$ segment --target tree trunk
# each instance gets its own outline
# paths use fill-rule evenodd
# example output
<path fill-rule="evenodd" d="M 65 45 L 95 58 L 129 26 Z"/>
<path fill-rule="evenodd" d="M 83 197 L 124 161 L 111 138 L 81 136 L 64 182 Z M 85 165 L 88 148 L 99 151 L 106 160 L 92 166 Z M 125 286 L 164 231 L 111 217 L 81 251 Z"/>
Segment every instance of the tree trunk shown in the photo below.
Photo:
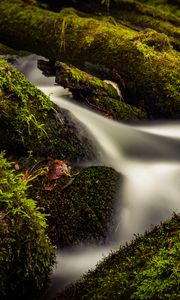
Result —
<path fill-rule="evenodd" d="M 148 113 L 150 117 L 175 118 L 180 118 L 179 77 L 180 66 L 178 53 L 172 49 L 168 37 L 153 30 L 149 30 L 139 33 L 120 24 L 116 25 L 86 17 L 79 17 L 73 9 L 64 9 L 59 14 L 47 11 L 31 6 L 24 6 L 18 1 L 11 3 L 0 0 L 1 17 L 0 22 L 0 38 L 11 46 L 32 51 L 44 56 L 53 60 L 59 60 L 70 63 L 82 69 L 87 69 L 86 61 L 96 65 L 98 64 L 108 72 L 107 76 L 110 80 L 114 71 L 119 74 L 124 81 L 125 85 L 125 91 L 123 97 L 126 101 L 139 107 L 143 107 Z"/>

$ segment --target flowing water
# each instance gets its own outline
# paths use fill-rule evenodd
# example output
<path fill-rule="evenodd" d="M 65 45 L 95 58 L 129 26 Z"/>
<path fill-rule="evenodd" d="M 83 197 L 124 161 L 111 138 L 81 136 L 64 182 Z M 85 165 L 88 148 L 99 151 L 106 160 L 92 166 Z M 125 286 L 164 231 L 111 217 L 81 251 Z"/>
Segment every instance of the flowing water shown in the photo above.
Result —
<path fill-rule="evenodd" d="M 180 211 L 180 202 L 179 198 L 180 192 L 180 122 L 146 122 L 145 124 L 139 123 L 135 125 L 129 125 L 114 121 L 103 117 L 74 103 L 71 97 L 66 90 L 58 86 L 54 85 L 54 78 L 44 78 L 36 67 L 37 60 L 37 56 L 30 56 L 29 58 L 21 59 L 16 63 L 16 67 L 25 73 L 26 77 L 43 91 L 47 94 L 51 96 L 52 101 L 58 105 L 68 110 L 80 121 L 84 124 L 91 134 L 93 138 L 92 143 L 95 143 L 99 150 L 100 156 L 99 164 L 113 167 L 117 171 L 122 173 L 125 179 L 121 191 L 121 201 L 117 199 L 117 211 L 118 213 L 116 223 L 115 237 L 105 246 L 90 245 L 92 246 L 80 245 L 74 248 L 64 250 L 57 254 L 57 265 L 54 270 L 52 278 L 52 286 L 51 293 L 77 279 L 90 268 L 94 268 L 97 263 L 113 249 L 117 249 L 121 243 L 131 240 L 135 233 L 142 233 L 153 225 L 157 224 L 169 217 L 172 213 Z M 87 162 L 90 166 L 93 162 Z M 118 205 L 119 201 L 122 206 Z"/>

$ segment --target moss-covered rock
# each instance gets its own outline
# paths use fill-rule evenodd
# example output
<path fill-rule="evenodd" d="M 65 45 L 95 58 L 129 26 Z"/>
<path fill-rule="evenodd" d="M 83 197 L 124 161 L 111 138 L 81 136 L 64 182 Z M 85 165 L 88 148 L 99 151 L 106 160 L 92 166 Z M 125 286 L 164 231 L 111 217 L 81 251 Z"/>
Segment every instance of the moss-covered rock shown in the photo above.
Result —
<path fill-rule="evenodd" d="M 0 120 L 1 124 L 0 133 L 1 136 L 0 145 L 1 150 L 7 149 L 8 153 L 17 154 L 24 154 L 28 151 L 32 151 L 36 154 L 47 155 L 53 155 L 62 159 L 66 157 L 68 159 L 75 160 L 93 156 L 93 150 L 88 141 L 87 132 L 79 125 L 77 130 L 77 124 L 67 112 L 59 108 L 51 102 L 49 98 L 27 81 L 23 75 L 8 64 L 5 60 L 1 59 L 0 62 Z"/>
<path fill-rule="evenodd" d="M 151 232 L 146 232 L 144 236 L 138 236 L 128 245 L 123 246 L 116 252 L 112 254 L 96 267 L 95 271 L 91 271 L 81 280 L 68 288 L 63 292 L 52 299 L 55 300 L 109 300 L 127 300 L 131 299 L 140 300 L 178 300 L 180 297 L 179 264 L 180 256 L 180 215 L 174 215 L 171 219 L 156 227 Z"/>
<path fill-rule="evenodd" d="M 43 208 L 47 215 L 48 228 L 47 232 L 52 241 L 61 248 L 65 246 L 74 245 L 80 242 L 89 242 L 91 241 L 102 242 L 106 240 L 107 236 L 113 229 L 113 224 L 112 217 L 115 212 L 115 201 L 117 188 L 119 189 L 123 180 L 122 175 L 117 173 L 111 168 L 100 166 L 89 167 L 77 169 L 72 169 L 69 174 L 65 175 L 53 180 L 48 176 L 50 168 L 46 160 L 45 164 L 39 164 L 34 174 L 40 174 L 35 179 L 31 181 L 31 185 L 28 191 L 30 197 L 32 197 L 37 201 L 39 206 Z M 47 170 L 42 173 L 41 170 Z M 32 171 L 32 178 L 34 176 Z"/>
<path fill-rule="evenodd" d="M 45 232 L 46 224 L 45 216 L 41 212 L 32 199 L 26 197 L 27 186 L 26 181 L 23 181 L 21 177 L 15 174 L 12 169 L 11 164 L 4 158 L 2 152 L 0 155 L 0 299 L 37 299 L 40 293 L 47 285 L 49 276 L 55 261 L 55 250 Z"/>

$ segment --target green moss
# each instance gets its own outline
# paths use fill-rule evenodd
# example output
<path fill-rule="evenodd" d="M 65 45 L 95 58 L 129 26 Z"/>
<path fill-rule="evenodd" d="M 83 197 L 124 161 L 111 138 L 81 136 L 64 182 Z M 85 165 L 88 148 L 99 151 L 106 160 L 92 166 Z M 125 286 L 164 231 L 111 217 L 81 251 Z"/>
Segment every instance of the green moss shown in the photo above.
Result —
<path fill-rule="evenodd" d="M 180 227 L 180 216 L 174 215 L 171 219 L 156 227 L 152 231 L 144 233 L 144 236 L 137 236 L 129 245 L 121 246 L 117 252 L 113 253 L 96 267 L 95 271 L 91 271 L 81 280 L 70 287 L 65 291 L 53 298 L 57 300 L 73 299 L 74 300 L 97 300 L 111 300 L 147 299 L 152 300 L 158 299 L 167 300 L 178 300 L 180 296 L 179 283 L 179 264 L 180 254 L 179 249 Z"/>
<path fill-rule="evenodd" d="M 147 116 L 145 112 L 144 112 L 140 109 L 134 106 L 128 104 L 123 101 L 119 101 L 116 99 L 111 98 L 107 97 L 100 98 L 98 97 L 92 97 L 94 98 L 90 98 L 90 100 L 101 113 L 106 116 L 120 121 L 122 120 L 127 121 L 125 120 L 130 120 L 147 119 Z M 94 108 L 93 105 L 92 108 Z"/>
<path fill-rule="evenodd" d="M 48 233 L 53 242 L 61 247 L 72 245 L 85 241 L 87 242 L 92 241 L 101 242 L 106 239 L 108 232 L 111 232 L 113 225 L 111 218 L 114 211 L 114 199 L 116 195 L 117 183 L 121 186 L 122 180 L 122 176 L 117 173 L 112 169 L 107 167 L 97 166 L 71 170 L 71 177 L 63 176 L 56 181 L 50 180 L 44 175 L 37 178 L 31 182 L 32 186 L 29 189 L 29 195 L 35 199 L 40 207 L 44 208 L 45 213 L 49 214 L 47 219 L 49 226 Z"/>
<path fill-rule="evenodd" d="M 73 90 L 78 91 L 78 90 L 83 92 L 83 90 L 88 94 L 93 94 L 98 95 L 101 97 L 106 95 L 112 98 L 119 98 L 119 96 L 117 90 L 110 84 L 109 84 L 105 81 L 103 81 L 98 78 L 80 70 L 71 65 L 68 65 L 58 61 L 55 63 L 56 77 L 56 82 L 57 82 L 61 84 L 61 82 L 64 87 L 68 87 L 73 93 Z"/>
<path fill-rule="evenodd" d="M 156 30 L 157 32 L 162 33 L 168 36 L 169 41 L 174 48 L 178 51 L 180 50 L 180 44 L 179 40 L 180 36 L 180 32 L 178 26 L 176 26 L 164 20 L 159 20 L 159 19 L 152 16 L 149 16 L 141 14 L 135 14 L 135 12 L 131 11 L 125 11 L 122 15 L 122 17 L 116 12 L 113 14 L 117 23 L 117 24 L 123 22 L 126 26 L 126 24 L 131 27 L 134 28 L 139 31 L 146 30 L 147 28 Z"/>
<path fill-rule="evenodd" d="M 162 11 L 165 11 L 167 13 L 172 13 L 176 15 L 178 17 L 180 17 L 180 10 L 178 4 L 179 4 L 178 0 L 138 0 L 138 1 L 149 5 L 154 6 Z"/>
<path fill-rule="evenodd" d="M 12 169 L 11 164 L 4 158 L 2 152 L 0 155 L 0 296 L 2 300 L 14 298 L 19 299 L 37 299 L 40 293 L 47 285 L 49 276 L 55 260 L 54 252 L 55 250 L 50 243 L 49 239 L 45 233 L 46 223 L 45 215 L 41 213 L 34 200 L 26 197 L 27 187 L 26 181 L 22 180 L 21 176 L 16 175 Z"/>
<path fill-rule="evenodd" d="M 137 274 L 134 281 L 133 286 L 135 291 L 132 295 L 131 299 L 152 299 L 156 295 L 160 299 L 178 299 L 180 295 L 179 289 L 180 285 L 179 283 L 180 275 L 179 262 L 180 254 L 179 256 L 180 243 L 177 241 L 171 245 L 168 249 L 161 248 L 155 256 L 147 263 L 146 268 Z"/>
<path fill-rule="evenodd" d="M 6 61 L 1 59 L 0 62 L 0 105 L 1 135 L 0 148 L 1 150 L 6 149 L 8 152 L 20 154 L 24 154 L 31 150 L 35 153 L 43 155 L 54 155 L 57 157 L 73 159 L 82 158 L 92 154 L 92 149 L 88 142 L 87 138 L 82 136 L 78 136 L 77 129 L 72 121 L 68 120 L 68 114 L 60 110 L 51 102 L 49 98 L 27 81 L 23 75 L 10 66 Z"/>
<path fill-rule="evenodd" d="M 169 40 L 175 49 L 179 51 L 180 49 L 180 35 L 179 26 L 180 20 L 166 9 L 165 10 L 165 6 L 161 6 L 159 10 L 159 6 L 153 7 L 155 6 L 149 6 L 150 2 L 154 1 L 148 1 L 122 0 L 118 0 L 111 3 L 111 7 L 109 12 L 109 16 L 104 17 L 105 12 L 95 17 L 101 20 L 105 20 L 116 25 L 121 24 L 126 25 L 131 28 L 139 31 L 148 28 L 153 29 L 161 33 L 168 34 Z M 142 4 L 138 2 L 144 2 Z"/>
<path fill-rule="evenodd" d="M 166 34 L 156 32 L 155 30 L 148 29 L 141 33 L 139 34 L 138 41 L 142 43 L 142 44 L 146 44 L 147 46 L 151 46 L 154 50 L 159 51 L 170 51 L 172 48 L 170 44 L 169 38 L 165 35 Z"/>

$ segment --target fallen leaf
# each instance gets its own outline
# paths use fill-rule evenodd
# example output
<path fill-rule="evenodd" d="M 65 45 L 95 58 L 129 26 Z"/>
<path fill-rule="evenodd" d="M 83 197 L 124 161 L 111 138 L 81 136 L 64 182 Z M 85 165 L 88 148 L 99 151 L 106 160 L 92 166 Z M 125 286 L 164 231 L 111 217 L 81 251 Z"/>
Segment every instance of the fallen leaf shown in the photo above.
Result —
<path fill-rule="evenodd" d="M 49 180 L 53 180 L 57 179 L 63 175 L 67 175 L 68 174 L 70 170 L 70 166 L 68 166 L 66 162 L 62 160 L 55 160 L 51 162 L 49 168 L 48 174 L 48 178 Z"/>
<path fill-rule="evenodd" d="M 52 191 L 55 187 L 57 184 L 55 183 L 44 187 L 44 190 L 48 191 Z"/>

